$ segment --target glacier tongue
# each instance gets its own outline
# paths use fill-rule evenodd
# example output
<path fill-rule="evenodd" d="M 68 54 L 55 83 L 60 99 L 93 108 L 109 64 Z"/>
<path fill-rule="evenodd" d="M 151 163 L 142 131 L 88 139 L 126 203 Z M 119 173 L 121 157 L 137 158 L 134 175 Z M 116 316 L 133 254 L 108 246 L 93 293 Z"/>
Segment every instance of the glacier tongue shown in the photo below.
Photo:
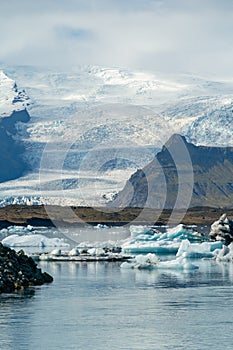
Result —
<path fill-rule="evenodd" d="M 206 145 L 233 145 L 232 120 L 233 83 L 215 82 L 188 75 L 173 78 L 161 77 L 145 72 L 133 72 L 126 69 L 86 66 L 88 67 L 78 67 L 68 72 L 45 71 L 28 67 L 8 67 L 4 69 L 14 80 L 7 77 L 4 73 L 0 73 L 0 116 L 7 116 L 14 110 L 22 110 L 27 106 L 31 116 L 29 124 L 17 123 L 17 139 L 26 143 L 25 161 L 31 165 L 33 172 L 30 176 L 0 186 L 2 195 L 6 198 L 14 193 L 19 197 L 33 198 L 39 196 L 42 187 L 43 196 L 49 201 L 61 204 L 104 205 L 106 201 L 120 191 L 131 174 L 149 162 L 157 151 L 173 133 L 181 132 L 196 143 Z M 54 163 L 45 176 L 47 167 L 43 168 L 42 177 L 40 180 L 37 172 L 41 167 L 41 159 L 46 153 L 45 146 L 57 162 L 63 151 L 68 147 L 60 180 L 60 170 Z M 20 83 L 20 92 L 14 82 Z M 24 87 L 32 100 L 23 92 Z"/>

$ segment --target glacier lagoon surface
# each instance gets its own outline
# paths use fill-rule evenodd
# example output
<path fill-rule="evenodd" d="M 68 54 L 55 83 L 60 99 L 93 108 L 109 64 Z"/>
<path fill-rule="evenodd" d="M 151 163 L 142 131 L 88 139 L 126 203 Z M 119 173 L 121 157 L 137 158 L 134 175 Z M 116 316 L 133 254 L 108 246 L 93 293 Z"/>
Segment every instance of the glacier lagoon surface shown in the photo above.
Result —
<path fill-rule="evenodd" d="M 53 284 L 31 289 L 26 292 L 0 296 L 1 311 L 0 316 L 0 334 L 1 350 L 54 349 L 104 350 L 109 349 L 117 350 L 186 349 L 194 350 L 232 349 L 233 267 L 231 263 L 219 263 L 215 261 L 204 261 L 198 260 L 199 269 L 194 271 L 126 270 L 120 268 L 120 263 L 92 262 L 86 263 L 64 262 L 40 262 L 40 267 L 54 276 Z"/>

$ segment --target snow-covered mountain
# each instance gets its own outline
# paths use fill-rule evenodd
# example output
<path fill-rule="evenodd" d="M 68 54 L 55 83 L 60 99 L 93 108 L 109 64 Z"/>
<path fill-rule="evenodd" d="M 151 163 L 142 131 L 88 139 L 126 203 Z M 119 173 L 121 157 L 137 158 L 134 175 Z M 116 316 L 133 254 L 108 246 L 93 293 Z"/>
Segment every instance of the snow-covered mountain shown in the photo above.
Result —
<path fill-rule="evenodd" d="M 21 90 L 19 91 L 17 86 L 14 80 L 8 77 L 4 72 L 0 71 L 0 118 L 5 117 L 11 115 L 13 111 L 19 111 L 23 110 L 27 107 L 28 107 L 30 103 L 29 98 L 25 92 L 25 90 Z"/>
<path fill-rule="evenodd" d="M 15 138 L 17 131 L 17 123 L 20 122 L 24 123 L 29 121 L 29 115 L 25 108 L 25 107 L 29 105 L 29 99 L 24 91 L 19 91 L 15 82 L 9 78 L 2 72 L 0 72 L 0 151 L 0 182 L 3 182 L 21 177 L 28 169 L 28 165 L 23 159 L 23 155 L 25 151 L 24 146 L 20 138 Z"/>
<path fill-rule="evenodd" d="M 68 202 L 86 205 L 104 204 L 104 198 L 110 198 L 124 186 L 131 173 L 147 164 L 172 134 L 178 132 L 183 134 L 191 141 L 197 144 L 225 146 L 233 145 L 232 124 L 233 82 L 216 82 L 185 74 L 178 77 L 166 77 L 144 72 L 132 72 L 126 69 L 91 67 L 80 67 L 67 72 L 46 71 L 29 67 L 4 67 L 4 71 L 11 78 L 17 81 L 21 94 L 11 80 L 4 75 L 0 75 L 0 83 L 9 87 L 13 97 L 7 98 L 6 91 L 0 115 L 6 114 L 20 105 L 24 107 L 29 103 L 28 96 L 23 92 L 24 88 L 30 98 L 30 103 L 27 107 L 31 117 L 28 123 L 18 123 L 17 131 L 17 139 L 24 142 L 26 147 L 25 160 L 34 171 L 20 179 L 0 185 L 2 196 L 8 196 L 13 192 L 19 196 L 41 196 L 49 201 L 61 204 Z"/>

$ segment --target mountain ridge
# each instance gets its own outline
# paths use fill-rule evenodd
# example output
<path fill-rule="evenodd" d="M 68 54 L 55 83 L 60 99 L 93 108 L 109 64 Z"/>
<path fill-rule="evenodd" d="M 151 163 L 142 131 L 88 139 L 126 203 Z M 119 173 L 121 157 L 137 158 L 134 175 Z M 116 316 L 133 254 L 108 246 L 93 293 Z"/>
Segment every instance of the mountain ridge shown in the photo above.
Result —
<path fill-rule="evenodd" d="M 28 176 L 20 178 L 13 182 L 1 184 L 1 196 L 6 199 L 14 194 L 20 197 L 25 195 L 29 198 L 40 197 L 46 198 L 46 202 L 67 205 L 104 205 L 122 189 L 129 176 L 139 168 L 143 168 L 154 156 L 170 136 L 175 132 L 182 133 L 187 139 L 195 144 L 227 146 L 233 146 L 232 130 L 233 120 L 233 82 L 216 82 L 188 75 L 164 77 L 157 73 L 136 72 L 121 68 L 77 67 L 66 72 L 59 72 L 42 68 L 24 67 L 3 67 L 4 71 L 12 78 L 3 78 L 4 90 L 0 90 L 0 98 L 6 96 L 7 85 L 11 92 L 7 103 L 2 104 L 2 111 L 6 106 L 10 106 L 3 114 L 8 117 L 15 109 L 26 107 L 31 117 L 27 123 L 15 123 L 17 131 L 13 136 L 16 140 L 24 145 L 23 159 L 33 169 Z M 68 139 L 73 144 L 67 152 L 63 168 L 58 170 L 55 164 L 59 156 L 58 149 L 66 150 Z M 39 179 L 42 159 L 46 158 L 46 154 L 53 154 L 44 168 L 46 176 Z M 25 88 L 31 99 L 24 99 L 22 94 L 18 95 Z M 58 172 L 62 171 L 62 182 L 58 178 Z M 70 182 L 78 184 L 71 188 Z"/>
<path fill-rule="evenodd" d="M 164 208 L 168 209 L 173 208 L 177 205 L 177 197 L 180 196 L 180 201 L 177 208 L 181 208 L 192 207 L 200 206 L 223 207 L 233 206 L 233 147 L 219 147 L 197 146 L 187 142 L 185 138 L 177 134 L 172 136 L 162 149 L 150 163 L 140 170 L 134 173 L 127 182 L 123 190 L 119 193 L 117 199 L 110 205 L 118 207 L 147 207 L 159 209 Z M 184 197 L 190 196 L 189 199 Z M 185 203 L 184 207 L 181 203 Z M 184 153 L 182 156 L 180 152 Z"/>

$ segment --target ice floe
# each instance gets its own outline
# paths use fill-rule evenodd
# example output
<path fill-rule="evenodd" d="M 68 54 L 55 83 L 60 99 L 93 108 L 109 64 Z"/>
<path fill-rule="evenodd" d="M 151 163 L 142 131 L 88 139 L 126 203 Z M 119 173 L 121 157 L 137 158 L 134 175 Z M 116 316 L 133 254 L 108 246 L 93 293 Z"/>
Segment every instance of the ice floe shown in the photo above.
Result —
<path fill-rule="evenodd" d="M 211 239 L 220 240 L 224 242 L 227 245 L 233 241 L 233 221 L 228 219 L 226 214 L 223 214 L 220 218 L 220 219 L 214 222 L 211 226 L 209 236 Z"/>
<path fill-rule="evenodd" d="M 214 258 L 219 250 L 221 250 L 223 246 L 222 242 L 210 242 L 194 243 L 190 243 L 189 240 L 183 240 L 180 245 L 179 249 L 176 255 L 178 257 L 182 257 L 191 259 L 210 258 Z"/>
<path fill-rule="evenodd" d="M 233 243 L 231 243 L 227 246 L 223 245 L 222 249 L 218 251 L 216 258 L 217 261 L 228 262 L 233 262 Z"/>
<path fill-rule="evenodd" d="M 208 240 L 208 239 L 200 233 L 196 231 L 192 227 L 181 224 L 173 228 L 169 228 L 163 233 L 154 228 L 150 228 L 146 226 L 134 226 L 130 228 L 131 237 L 122 244 L 122 249 L 123 253 L 132 254 L 144 254 L 148 253 L 163 254 L 175 254 L 177 253 L 181 243 L 184 240 L 189 240 L 189 242 L 202 242 Z"/>
<path fill-rule="evenodd" d="M 121 264 L 121 268 L 126 269 L 166 269 L 185 270 L 194 270 L 199 268 L 195 265 L 191 263 L 186 259 L 182 257 L 179 257 L 173 260 L 161 261 L 159 259 L 155 254 L 149 253 L 150 254 L 142 255 L 142 254 L 135 256 L 135 259 L 129 262 L 124 262 Z"/>
<path fill-rule="evenodd" d="M 67 249 L 70 245 L 63 240 L 65 239 L 55 238 L 49 238 L 43 235 L 39 234 L 34 234 L 20 235 L 14 234 L 7 237 L 2 240 L 2 244 L 9 247 L 38 247 L 42 248 L 47 247 L 67 247 Z"/>

